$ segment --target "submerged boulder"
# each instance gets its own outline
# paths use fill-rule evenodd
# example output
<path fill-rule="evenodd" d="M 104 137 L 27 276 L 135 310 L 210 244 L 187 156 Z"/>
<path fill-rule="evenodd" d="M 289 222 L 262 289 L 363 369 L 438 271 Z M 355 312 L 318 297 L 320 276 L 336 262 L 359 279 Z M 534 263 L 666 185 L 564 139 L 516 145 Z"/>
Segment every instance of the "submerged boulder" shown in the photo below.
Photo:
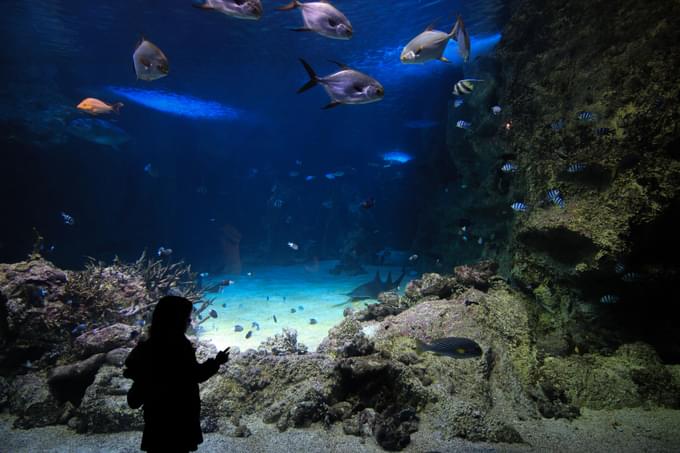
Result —
<path fill-rule="evenodd" d="M 93 354 L 110 351 L 122 347 L 132 345 L 133 341 L 140 335 L 140 329 L 126 324 L 117 323 L 112 325 L 87 332 L 77 337 L 75 341 L 75 351 L 81 356 L 85 357 Z"/>

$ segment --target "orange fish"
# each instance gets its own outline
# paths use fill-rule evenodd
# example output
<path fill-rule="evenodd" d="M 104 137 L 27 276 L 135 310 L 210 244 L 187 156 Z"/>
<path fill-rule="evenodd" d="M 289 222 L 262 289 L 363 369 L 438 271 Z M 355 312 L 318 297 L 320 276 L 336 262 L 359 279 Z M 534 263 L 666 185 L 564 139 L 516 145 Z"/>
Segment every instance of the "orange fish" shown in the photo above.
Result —
<path fill-rule="evenodd" d="M 108 104 L 98 99 L 94 98 L 86 98 L 80 102 L 77 106 L 78 109 L 86 112 L 90 114 L 95 115 L 108 114 L 114 112 L 118 114 L 121 107 L 123 107 L 123 102 L 117 102 L 113 104 Z"/>

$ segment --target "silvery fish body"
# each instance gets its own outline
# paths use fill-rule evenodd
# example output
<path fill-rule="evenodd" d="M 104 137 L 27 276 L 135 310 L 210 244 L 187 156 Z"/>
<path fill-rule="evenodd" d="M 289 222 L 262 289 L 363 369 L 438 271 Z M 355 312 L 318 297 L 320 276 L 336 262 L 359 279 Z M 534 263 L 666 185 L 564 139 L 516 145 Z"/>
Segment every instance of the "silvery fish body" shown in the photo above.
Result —
<path fill-rule="evenodd" d="M 248 20 L 259 20 L 261 17 L 263 12 L 263 8 L 260 0 L 195 0 L 192 6 L 200 9 L 213 10 L 231 17 Z"/>
<path fill-rule="evenodd" d="M 134 69 L 138 79 L 149 81 L 155 80 L 167 76 L 169 69 L 169 64 L 167 58 L 161 50 L 155 45 L 146 39 L 142 38 L 140 42 L 137 46 L 133 54 Z"/>
<path fill-rule="evenodd" d="M 294 29 L 294 31 L 312 31 L 329 38 L 346 40 L 351 38 L 353 33 L 352 25 L 344 14 L 328 2 L 315 2 L 303 3 L 296 0 L 280 8 L 278 10 L 291 10 L 297 8 L 301 9 L 304 26 L 303 28 Z"/>
<path fill-rule="evenodd" d="M 120 145 L 130 140 L 129 135 L 123 130 L 112 123 L 104 120 L 92 118 L 80 118 L 70 122 L 67 129 L 69 133 L 79 138 L 96 143 L 113 147 L 115 150 Z"/>
<path fill-rule="evenodd" d="M 335 73 L 322 77 L 317 77 L 312 68 L 304 60 L 300 60 L 310 76 L 310 81 L 298 90 L 298 93 L 305 91 L 318 83 L 323 87 L 331 99 L 331 103 L 325 106 L 325 109 L 334 107 L 341 104 L 363 104 L 375 102 L 381 100 L 384 95 L 384 88 L 377 80 L 365 74 L 341 64 L 342 69 Z"/>
<path fill-rule="evenodd" d="M 443 55 L 448 42 L 452 35 L 441 31 L 427 29 L 411 40 L 403 49 L 400 58 L 401 62 L 405 64 L 421 64 L 432 60 L 449 61 Z"/>

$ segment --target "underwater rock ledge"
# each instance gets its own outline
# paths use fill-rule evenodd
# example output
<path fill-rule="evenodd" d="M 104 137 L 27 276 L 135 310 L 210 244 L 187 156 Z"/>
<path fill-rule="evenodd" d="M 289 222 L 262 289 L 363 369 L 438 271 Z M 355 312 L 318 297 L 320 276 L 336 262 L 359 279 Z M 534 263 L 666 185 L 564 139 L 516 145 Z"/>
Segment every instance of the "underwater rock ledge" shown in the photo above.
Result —
<path fill-rule="evenodd" d="M 603 408 L 655 404 L 678 408 L 679 370 L 659 363 L 649 345 L 634 344 L 609 357 L 592 354 L 572 358 L 546 357 L 539 361 L 532 331 L 531 300 L 490 271 L 495 266 L 485 261 L 476 266 L 459 267 L 452 275 L 427 274 L 409 285 L 406 296 L 385 293 L 379 302 L 399 309 L 378 319 L 368 315 L 370 308 L 356 312 L 348 311 L 344 320 L 331 331 L 317 354 L 296 349 L 292 330 L 264 343 L 260 351 L 250 350 L 236 354 L 217 376 L 201 385 L 203 429 L 207 432 L 220 432 L 235 436 L 248 436 L 250 430 L 240 422 L 243 416 L 255 415 L 282 431 L 292 427 L 320 427 L 339 422 L 345 434 L 371 438 L 388 451 L 403 449 L 410 441 L 410 434 L 419 429 L 436 429 L 448 438 L 459 437 L 474 441 L 522 442 L 512 422 L 547 416 L 572 418 L 579 415 L 578 407 Z M 18 429 L 64 423 L 78 432 L 117 432 L 142 428 L 141 411 L 128 408 L 125 396 L 132 382 L 122 377 L 122 362 L 139 337 L 140 326 L 99 317 L 99 327 L 73 336 L 64 326 L 50 322 L 49 317 L 61 311 L 87 312 L 87 306 L 68 305 L 66 286 L 77 271 L 62 271 L 38 256 L 26 262 L 0 266 L 1 359 L 0 398 L 1 407 L 18 416 L 14 424 Z M 417 351 L 416 340 L 426 341 L 447 336 L 467 337 L 482 345 L 482 357 L 461 360 Z M 621 370 L 616 380 L 583 380 L 582 374 L 599 367 Z M 199 359 L 215 354 L 215 348 L 194 338 Z M 43 298 L 36 298 L 34 288 L 50 288 Z M 101 280 L 96 285 L 120 284 L 119 280 Z M 73 316 L 62 312 L 56 319 Z"/>

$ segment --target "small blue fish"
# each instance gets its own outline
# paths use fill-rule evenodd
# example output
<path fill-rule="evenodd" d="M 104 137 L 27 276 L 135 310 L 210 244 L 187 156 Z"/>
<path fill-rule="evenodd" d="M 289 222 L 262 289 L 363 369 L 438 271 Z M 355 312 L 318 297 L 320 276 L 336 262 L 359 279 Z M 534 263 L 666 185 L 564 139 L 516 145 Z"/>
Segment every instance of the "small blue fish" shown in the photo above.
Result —
<path fill-rule="evenodd" d="M 566 123 L 564 119 L 562 118 L 561 118 L 551 123 L 550 124 L 550 128 L 554 131 L 556 132 L 561 130 L 565 127 Z"/>
<path fill-rule="evenodd" d="M 550 189 L 547 193 L 548 200 L 550 201 L 561 208 L 565 208 L 565 204 L 563 199 L 558 189 Z"/>
<path fill-rule="evenodd" d="M 624 264 L 620 262 L 617 262 L 614 269 L 616 274 L 622 274 L 625 272 L 626 268 Z"/>
<path fill-rule="evenodd" d="M 70 215 L 64 212 L 61 212 L 61 214 L 64 224 L 71 226 L 72 226 L 76 223 L 75 222 L 74 218 Z"/>
<path fill-rule="evenodd" d="M 251 327 L 254 328 L 259 331 L 260 329 L 260 327 L 258 323 L 256 322 L 252 322 Z"/>
<path fill-rule="evenodd" d="M 336 178 L 334 177 L 336 177 L 334 173 L 328 173 L 324 175 L 327 179 L 332 180 Z"/>
<path fill-rule="evenodd" d="M 456 127 L 463 129 L 470 129 L 472 125 L 471 123 L 463 120 L 459 120 L 456 124 Z"/>
<path fill-rule="evenodd" d="M 305 177 L 305 181 L 311 181 L 315 179 L 315 176 L 311 175 Z"/>
<path fill-rule="evenodd" d="M 208 277 L 209 275 L 209 273 L 207 272 L 201 272 L 200 274 L 199 272 L 199 277 L 204 278 Z"/>
<path fill-rule="evenodd" d="M 274 314 L 273 316 L 273 320 L 276 324 L 277 322 L 277 318 Z"/>
<path fill-rule="evenodd" d="M 39 288 L 39 294 L 41 298 L 44 298 L 48 293 L 48 291 L 44 288 Z"/>
<path fill-rule="evenodd" d="M 173 250 L 169 248 L 166 248 L 162 246 L 157 250 L 157 255 L 160 257 L 166 257 L 170 256 L 173 252 Z"/>
<path fill-rule="evenodd" d="M 283 200 L 279 199 L 275 199 L 277 200 L 274 200 L 273 205 L 276 208 L 280 208 L 282 207 L 284 203 Z"/>
<path fill-rule="evenodd" d="M 586 164 L 578 162 L 577 163 L 573 163 L 567 166 L 567 172 L 572 174 L 581 172 L 586 169 Z"/>
<path fill-rule="evenodd" d="M 253 333 L 252 330 L 249 330 L 246 335 L 245 338 L 248 339 L 252 336 Z"/>
<path fill-rule="evenodd" d="M 291 308 L 290 311 L 290 313 L 296 313 L 296 309 L 295 308 Z"/>
<path fill-rule="evenodd" d="M 240 332 L 244 330 L 242 326 L 240 325 L 235 325 L 234 330 L 236 332 Z"/>
<path fill-rule="evenodd" d="M 454 100 L 454 108 L 458 108 L 462 106 L 464 104 L 464 100 L 459 98 Z"/>
<path fill-rule="evenodd" d="M 515 164 L 510 162 L 506 162 L 506 163 L 502 165 L 501 170 L 502 171 L 506 173 L 513 173 L 517 171 L 519 169 L 518 168 Z"/>
<path fill-rule="evenodd" d="M 621 278 L 621 280 L 627 283 L 632 283 L 637 282 L 641 280 L 641 276 L 639 273 L 633 272 L 629 272 L 624 274 Z"/>
<path fill-rule="evenodd" d="M 614 304 L 620 301 L 620 297 L 616 295 L 609 294 L 602 296 L 600 299 L 600 303 L 605 304 Z"/>
<path fill-rule="evenodd" d="M 520 202 L 515 202 L 511 204 L 511 208 L 515 211 L 518 212 L 523 212 L 527 211 L 528 208 L 527 207 L 524 203 Z"/>
<path fill-rule="evenodd" d="M 600 127 L 596 129 L 595 132 L 597 136 L 604 136 L 608 135 L 613 134 L 613 130 L 609 129 L 611 128 L 604 127 Z"/>
<path fill-rule="evenodd" d="M 582 121 L 593 121 L 596 119 L 596 115 L 594 113 L 587 111 L 581 111 L 580 113 L 579 111 L 577 118 Z"/>
<path fill-rule="evenodd" d="M 317 320 L 314 318 L 310 318 L 310 325 L 314 325 L 317 324 Z"/>
<path fill-rule="evenodd" d="M 301 305 L 299 305 L 298 308 L 299 311 L 303 311 L 304 309 L 305 308 Z"/>

